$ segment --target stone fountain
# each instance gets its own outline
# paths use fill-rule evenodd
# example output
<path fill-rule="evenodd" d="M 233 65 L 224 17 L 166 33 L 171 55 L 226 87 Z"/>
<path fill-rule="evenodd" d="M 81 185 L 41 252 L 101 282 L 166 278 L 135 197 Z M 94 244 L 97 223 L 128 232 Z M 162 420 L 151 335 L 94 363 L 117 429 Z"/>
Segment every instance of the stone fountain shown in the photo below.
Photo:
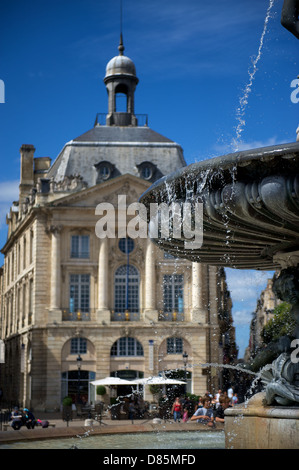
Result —
<path fill-rule="evenodd" d="M 195 219 L 199 213 L 195 209 L 199 204 L 202 208 L 202 223 L 203 241 L 201 246 L 190 248 L 189 237 L 173 235 L 174 220 L 169 219 L 169 236 L 163 236 L 160 231 L 152 241 L 169 253 L 188 260 L 219 266 L 241 269 L 276 270 L 280 273 L 274 284 L 274 290 L 280 299 L 291 303 L 295 326 L 293 333 L 281 339 L 277 345 L 278 357 L 260 371 L 259 375 L 265 386 L 264 392 L 256 394 L 249 402 L 227 410 L 225 422 L 226 444 L 227 448 L 274 449 L 299 448 L 299 232 L 299 142 L 239 152 L 195 163 L 163 178 L 150 187 L 139 200 L 150 210 L 151 204 L 166 204 L 169 208 L 174 203 L 182 207 L 190 203 L 192 228 L 198 226 Z M 299 39 L 299 0 L 285 0 L 282 13 L 282 24 Z"/>

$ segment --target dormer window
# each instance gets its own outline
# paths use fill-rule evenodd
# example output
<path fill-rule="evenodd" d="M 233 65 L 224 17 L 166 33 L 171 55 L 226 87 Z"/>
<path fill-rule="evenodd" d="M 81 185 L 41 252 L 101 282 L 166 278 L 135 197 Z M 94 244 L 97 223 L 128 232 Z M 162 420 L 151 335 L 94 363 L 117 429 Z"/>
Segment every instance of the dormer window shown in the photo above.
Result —
<path fill-rule="evenodd" d="M 103 165 L 99 168 L 98 174 L 101 178 L 105 180 L 109 178 L 111 173 L 109 166 Z"/>
<path fill-rule="evenodd" d="M 139 171 L 140 177 L 146 180 L 150 181 L 153 177 L 156 170 L 156 165 L 150 162 L 143 162 L 139 165 L 137 165 L 137 167 Z"/>
<path fill-rule="evenodd" d="M 103 161 L 93 166 L 96 168 L 97 174 L 96 183 L 99 183 L 107 180 L 112 177 L 112 176 L 114 169 L 114 165 L 107 161 Z"/>

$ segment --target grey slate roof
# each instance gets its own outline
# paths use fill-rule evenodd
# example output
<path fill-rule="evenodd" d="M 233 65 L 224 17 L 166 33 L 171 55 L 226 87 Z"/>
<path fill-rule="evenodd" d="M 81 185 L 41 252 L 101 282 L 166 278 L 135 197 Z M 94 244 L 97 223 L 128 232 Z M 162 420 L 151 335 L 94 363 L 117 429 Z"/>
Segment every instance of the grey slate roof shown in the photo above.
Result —
<path fill-rule="evenodd" d="M 95 126 L 95 127 L 83 134 L 73 140 L 76 142 L 136 142 L 151 143 L 155 142 L 159 143 L 168 142 L 174 142 L 169 139 L 154 131 L 148 127 L 131 127 L 127 126 L 125 127 L 103 126 Z"/>
<path fill-rule="evenodd" d="M 152 178 L 148 181 L 153 182 L 165 175 L 174 171 L 186 165 L 182 149 L 180 145 L 147 127 L 135 126 L 137 127 L 103 126 L 97 125 L 85 133 L 66 143 L 64 147 L 49 170 L 47 176 L 57 182 L 62 182 L 64 178 L 79 175 L 87 186 L 91 187 L 99 182 L 97 168 L 101 162 L 110 162 L 113 168 L 111 178 L 127 173 L 141 177 L 140 166 L 146 162 L 151 162 L 155 169 Z"/>

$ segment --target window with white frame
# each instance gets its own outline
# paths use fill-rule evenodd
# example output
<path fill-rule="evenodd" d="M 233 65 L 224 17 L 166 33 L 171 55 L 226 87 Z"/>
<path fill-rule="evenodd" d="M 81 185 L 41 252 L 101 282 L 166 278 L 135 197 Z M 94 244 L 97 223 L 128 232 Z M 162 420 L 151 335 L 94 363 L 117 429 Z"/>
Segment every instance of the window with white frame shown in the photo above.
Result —
<path fill-rule="evenodd" d="M 167 338 L 167 354 L 182 354 L 183 352 L 183 338 L 177 337 L 169 337 L 171 338 Z"/>
<path fill-rule="evenodd" d="M 112 345 L 111 350 L 111 356 L 142 356 L 144 355 L 143 348 L 140 342 L 135 339 L 136 338 L 128 337 L 124 337 L 120 338 Z"/>
<path fill-rule="evenodd" d="M 89 235 L 72 235 L 71 238 L 71 258 L 89 258 L 90 244 L 90 239 Z"/>

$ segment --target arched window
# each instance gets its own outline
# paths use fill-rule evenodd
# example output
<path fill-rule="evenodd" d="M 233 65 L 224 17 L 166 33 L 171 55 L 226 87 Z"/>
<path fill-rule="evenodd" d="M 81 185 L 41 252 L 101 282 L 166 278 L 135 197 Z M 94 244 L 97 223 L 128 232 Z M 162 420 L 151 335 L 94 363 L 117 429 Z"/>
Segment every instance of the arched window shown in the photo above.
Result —
<path fill-rule="evenodd" d="M 118 112 L 128 112 L 128 101 L 127 103 L 128 90 L 127 86 L 123 84 L 120 84 L 116 87 L 115 92 L 115 111 Z"/>
<path fill-rule="evenodd" d="M 114 320 L 139 320 L 139 272 L 134 266 L 127 264 L 128 265 L 123 265 L 118 268 L 115 273 L 114 284 Z"/>
<path fill-rule="evenodd" d="M 111 350 L 111 356 L 142 356 L 144 355 L 143 348 L 140 342 L 135 339 L 136 338 L 128 337 L 124 337 L 120 338 L 112 345 Z"/>

